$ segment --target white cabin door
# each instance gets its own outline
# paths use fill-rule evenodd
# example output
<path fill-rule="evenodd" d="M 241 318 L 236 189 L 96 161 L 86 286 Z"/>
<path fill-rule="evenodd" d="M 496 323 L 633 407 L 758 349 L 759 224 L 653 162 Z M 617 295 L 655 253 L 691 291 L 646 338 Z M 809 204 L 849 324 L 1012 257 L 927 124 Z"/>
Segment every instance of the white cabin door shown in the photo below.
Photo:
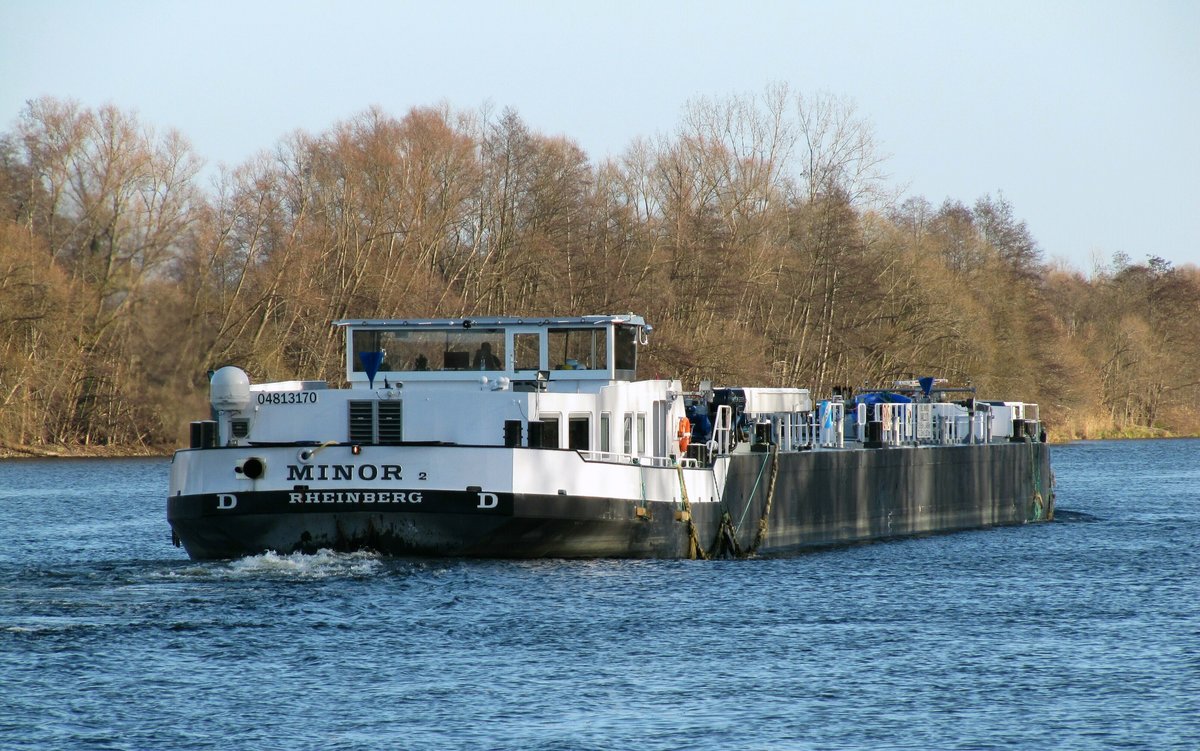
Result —
<path fill-rule="evenodd" d="M 659 457 L 665 457 L 669 454 L 668 447 L 668 442 L 674 435 L 667 423 L 668 411 L 666 401 L 654 401 L 653 408 L 653 455 Z"/>

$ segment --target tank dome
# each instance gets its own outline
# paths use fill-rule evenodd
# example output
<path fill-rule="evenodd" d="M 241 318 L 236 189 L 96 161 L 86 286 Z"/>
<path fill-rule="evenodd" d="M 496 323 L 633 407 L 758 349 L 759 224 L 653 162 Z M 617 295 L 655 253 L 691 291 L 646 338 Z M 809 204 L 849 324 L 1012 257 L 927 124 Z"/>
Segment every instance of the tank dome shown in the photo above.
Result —
<path fill-rule="evenodd" d="M 248 376 L 242 369 L 232 366 L 226 366 L 216 371 L 213 375 L 210 382 L 210 401 L 214 409 L 221 411 L 239 411 L 245 409 L 250 403 L 250 395 L 249 391 L 250 381 Z"/>

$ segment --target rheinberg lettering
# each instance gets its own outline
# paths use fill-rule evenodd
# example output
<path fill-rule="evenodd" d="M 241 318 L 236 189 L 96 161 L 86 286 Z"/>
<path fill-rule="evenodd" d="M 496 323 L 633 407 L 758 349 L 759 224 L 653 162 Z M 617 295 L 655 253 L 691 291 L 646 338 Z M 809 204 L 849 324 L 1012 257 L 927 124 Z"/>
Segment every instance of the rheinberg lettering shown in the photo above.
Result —
<path fill-rule="evenodd" d="M 420 504 L 423 500 L 423 494 L 420 490 L 415 492 L 401 491 L 309 491 L 305 492 L 289 492 L 289 504 Z"/>

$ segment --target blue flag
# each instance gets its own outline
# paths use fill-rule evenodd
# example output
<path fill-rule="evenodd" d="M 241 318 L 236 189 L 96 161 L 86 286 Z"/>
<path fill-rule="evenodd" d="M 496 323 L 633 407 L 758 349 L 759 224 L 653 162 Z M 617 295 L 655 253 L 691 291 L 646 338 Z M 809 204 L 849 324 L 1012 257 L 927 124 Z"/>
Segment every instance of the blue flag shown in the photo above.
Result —
<path fill-rule="evenodd" d="M 376 375 L 385 355 L 384 351 L 377 351 L 373 352 L 359 352 L 358 356 L 369 379 L 369 386 L 373 389 L 373 380 Z"/>
<path fill-rule="evenodd" d="M 935 380 L 933 377 L 922 377 L 917 380 L 922 389 L 925 396 L 928 397 L 930 393 Z"/>

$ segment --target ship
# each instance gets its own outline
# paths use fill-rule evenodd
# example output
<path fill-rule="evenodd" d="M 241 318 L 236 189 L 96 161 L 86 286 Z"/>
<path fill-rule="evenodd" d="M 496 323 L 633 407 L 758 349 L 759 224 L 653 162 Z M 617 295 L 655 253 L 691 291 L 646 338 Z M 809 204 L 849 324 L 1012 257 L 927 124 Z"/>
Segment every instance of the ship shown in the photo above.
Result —
<path fill-rule="evenodd" d="M 638 377 L 638 356 L 648 345 L 654 328 L 637 314 L 553 317 L 488 317 L 334 321 L 345 337 L 345 384 L 301 380 L 255 383 L 237 366 L 225 366 L 209 375 L 211 414 L 190 424 L 190 445 L 173 453 L 166 511 L 173 539 L 193 560 L 226 559 L 268 552 L 370 551 L 389 556 L 501 558 L 633 558 L 696 559 L 791 555 L 824 547 L 1049 520 L 1055 510 L 1049 448 L 1036 404 L 978 398 L 973 390 L 930 377 L 890 383 L 884 388 L 838 390 L 819 400 L 800 387 L 731 386 L 702 381 L 686 392 L 679 379 Z"/>

